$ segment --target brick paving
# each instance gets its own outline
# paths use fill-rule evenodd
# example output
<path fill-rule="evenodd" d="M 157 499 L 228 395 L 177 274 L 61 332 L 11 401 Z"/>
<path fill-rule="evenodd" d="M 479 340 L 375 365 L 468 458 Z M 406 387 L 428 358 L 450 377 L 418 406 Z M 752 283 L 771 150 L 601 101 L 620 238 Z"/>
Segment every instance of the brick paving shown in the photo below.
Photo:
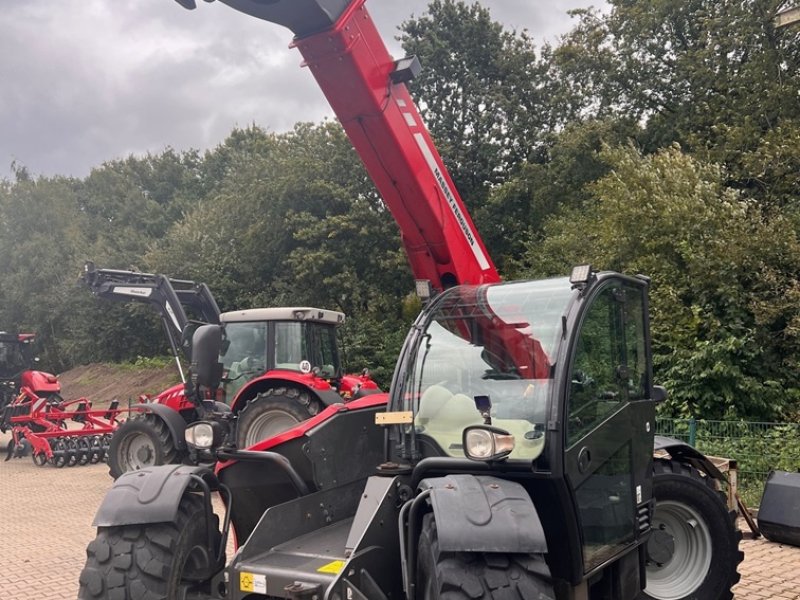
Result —
<path fill-rule="evenodd" d="M 111 481 L 105 464 L 57 468 L 50 466 L 36 467 L 29 457 L 2 463 L 7 436 L 0 435 L 0 505 L 3 510 L 0 520 L 0 600 L 68 600 L 77 598 L 79 574 L 85 562 L 85 547 L 95 536 L 91 520 Z M 744 539 L 742 545 L 746 559 L 740 567 L 742 579 L 735 589 L 735 600 L 800 600 L 800 548 L 770 543 L 762 539 Z"/>

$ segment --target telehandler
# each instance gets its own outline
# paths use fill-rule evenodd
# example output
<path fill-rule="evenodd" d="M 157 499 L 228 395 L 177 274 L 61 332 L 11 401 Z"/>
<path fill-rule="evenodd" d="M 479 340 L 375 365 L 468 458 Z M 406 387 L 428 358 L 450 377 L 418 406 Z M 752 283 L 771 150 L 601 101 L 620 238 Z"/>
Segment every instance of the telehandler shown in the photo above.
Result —
<path fill-rule="evenodd" d="M 187 427 L 186 438 L 196 455 L 219 460 L 215 470 L 185 466 L 149 468 L 119 478 L 99 508 L 80 583 L 81 599 L 251 599 L 383 600 L 387 599 L 730 600 L 738 575 L 740 533 L 718 487 L 722 475 L 706 457 L 684 443 L 655 435 L 655 405 L 667 395 L 653 380 L 646 277 L 600 272 L 581 264 L 566 278 L 502 283 L 404 85 L 420 68 L 414 57 L 393 61 L 361 0 L 221 0 L 234 9 L 286 27 L 354 145 L 401 230 L 403 242 L 426 305 L 407 335 L 389 392 L 330 407 L 288 431 L 244 449 L 235 444 L 236 418 L 224 413 Z M 198 404 L 209 403 L 222 379 L 218 356 L 222 336 L 218 326 L 206 325 L 195 332 L 189 394 Z M 227 509 L 221 520 L 214 513 L 210 496 L 218 491 Z M 226 565 L 225 547 L 232 533 L 239 548 Z M 184 7 L 194 8 L 194 0 L 178 0 Z"/>

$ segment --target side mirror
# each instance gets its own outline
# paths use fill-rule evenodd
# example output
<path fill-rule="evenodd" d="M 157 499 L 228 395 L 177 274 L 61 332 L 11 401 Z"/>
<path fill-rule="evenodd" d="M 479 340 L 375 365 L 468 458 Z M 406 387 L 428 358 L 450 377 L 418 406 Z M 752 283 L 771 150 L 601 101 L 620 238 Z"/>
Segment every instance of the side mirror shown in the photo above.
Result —
<path fill-rule="evenodd" d="M 484 420 L 484 425 L 492 425 L 491 416 L 491 409 L 492 405 L 490 397 L 487 395 L 479 395 L 474 397 L 475 406 Z"/>
<path fill-rule="evenodd" d="M 222 376 L 222 366 L 219 362 L 219 356 L 222 340 L 222 333 L 220 325 L 201 325 L 194 333 L 192 340 L 192 359 L 191 363 L 192 381 L 195 386 L 213 390 L 219 387 Z"/>
<path fill-rule="evenodd" d="M 653 398 L 652 398 L 655 403 L 660 403 L 664 401 L 668 398 L 668 393 L 666 389 L 662 386 L 657 385 L 653 387 Z"/>

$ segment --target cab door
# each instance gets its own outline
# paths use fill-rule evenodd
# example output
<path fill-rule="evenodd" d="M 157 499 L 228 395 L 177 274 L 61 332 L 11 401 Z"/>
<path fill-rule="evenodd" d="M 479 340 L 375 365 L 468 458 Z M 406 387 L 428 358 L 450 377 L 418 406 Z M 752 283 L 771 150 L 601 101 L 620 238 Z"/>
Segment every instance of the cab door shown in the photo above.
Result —
<path fill-rule="evenodd" d="M 571 341 L 564 430 L 565 442 L 564 471 L 573 496 L 581 537 L 584 572 L 588 573 L 635 545 L 647 529 L 648 504 L 651 496 L 650 475 L 653 448 L 654 404 L 650 397 L 652 392 L 647 313 L 646 285 L 643 281 L 613 278 L 599 282 L 590 293 L 577 320 L 578 329 Z"/>

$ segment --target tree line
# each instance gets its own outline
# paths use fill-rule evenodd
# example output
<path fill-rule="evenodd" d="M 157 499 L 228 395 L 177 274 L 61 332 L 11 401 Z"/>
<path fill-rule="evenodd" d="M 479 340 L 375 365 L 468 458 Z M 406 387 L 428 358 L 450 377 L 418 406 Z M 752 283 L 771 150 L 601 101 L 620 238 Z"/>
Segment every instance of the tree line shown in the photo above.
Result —
<path fill-rule="evenodd" d="M 662 414 L 706 418 L 797 419 L 800 396 L 797 380 L 800 343 L 800 209 L 800 35 L 797 29 L 775 29 L 772 18 L 788 2 L 775 0 L 610 0 L 608 11 L 574 10 L 574 28 L 555 43 L 536 44 L 527 32 L 503 28 L 482 5 L 453 0 L 433 0 L 425 13 L 402 24 L 398 33 L 405 52 L 419 56 L 425 68 L 410 88 L 491 254 L 506 280 L 561 275 L 578 263 L 652 277 L 651 306 L 656 379 L 671 392 Z M 105 162 L 84 178 L 32 176 L 24 165 L 14 165 L 14 178 L 0 183 L 0 328 L 37 331 L 43 365 L 57 371 L 93 361 L 124 361 L 164 353 L 167 343 L 156 317 L 148 307 L 99 301 L 77 283 L 85 260 L 110 268 L 131 268 L 209 283 L 222 309 L 313 304 L 347 313 L 341 339 L 348 369 L 368 367 L 387 388 L 399 347 L 419 306 L 409 294 L 413 283 L 394 223 L 337 122 L 300 123 L 287 133 L 270 133 L 256 126 L 233 130 L 221 144 L 205 152 L 175 149 Z"/>

